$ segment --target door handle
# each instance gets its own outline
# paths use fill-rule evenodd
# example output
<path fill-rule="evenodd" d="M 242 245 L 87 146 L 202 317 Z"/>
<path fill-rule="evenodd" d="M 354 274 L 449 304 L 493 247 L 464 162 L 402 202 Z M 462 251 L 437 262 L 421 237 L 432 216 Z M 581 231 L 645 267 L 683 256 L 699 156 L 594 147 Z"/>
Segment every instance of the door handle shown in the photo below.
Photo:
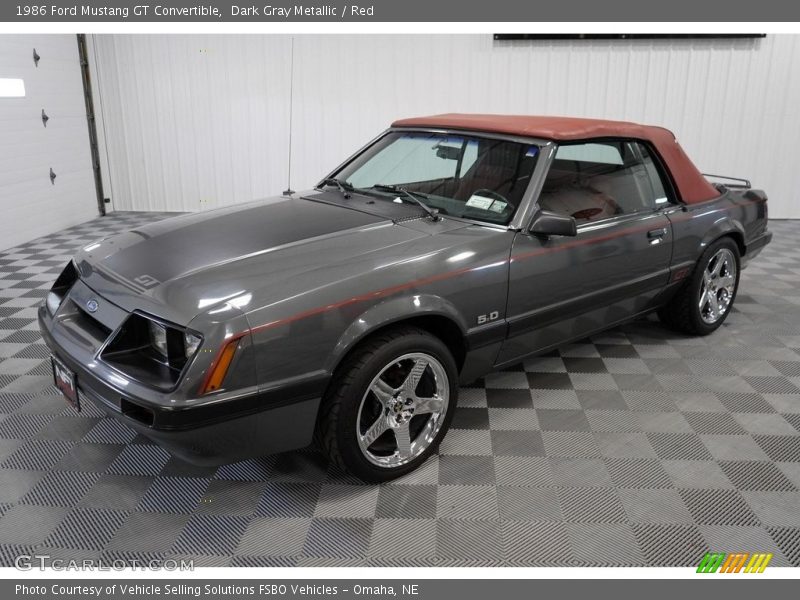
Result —
<path fill-rule="evenodd" d="M 647 232 L 647 237 L 650 239 L 659 239 L 664 237 L 668 234 L 666 228 L 660 228 L 658 229 L 651 230 Z"/>

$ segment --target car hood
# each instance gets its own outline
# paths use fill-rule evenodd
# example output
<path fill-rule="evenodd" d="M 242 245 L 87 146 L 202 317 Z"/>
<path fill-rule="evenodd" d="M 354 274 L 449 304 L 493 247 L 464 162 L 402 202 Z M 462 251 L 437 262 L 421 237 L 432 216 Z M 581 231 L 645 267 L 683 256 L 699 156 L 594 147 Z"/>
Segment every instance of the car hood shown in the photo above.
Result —
<path fill-rule="evenodd" d="M 323 269 L 328 265 L 409 241 L 427 235 L 416 228 L 397 225 L 395 216 L 359 210 L 331 203 L 298 198 L 277 197 L 227 208 L 175 217 L 140 227 L 87 246 L 75 258 L 82 278 L 96 293 L 129 311 L 138 309 L 178 323 L 186 323 L 199 313 L 236 296 L 311 270 Z"/>

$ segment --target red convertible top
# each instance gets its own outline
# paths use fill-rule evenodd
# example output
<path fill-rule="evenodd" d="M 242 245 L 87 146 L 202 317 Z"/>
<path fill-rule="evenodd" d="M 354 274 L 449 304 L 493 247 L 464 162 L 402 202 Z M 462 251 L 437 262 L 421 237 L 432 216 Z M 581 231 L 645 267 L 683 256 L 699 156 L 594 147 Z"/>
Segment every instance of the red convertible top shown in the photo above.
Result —
<path fill-rule="evenodd" d="M 629 122 L 567 117 L 527 116 L 480 114 L 460 114 L 453 113 L 404 119 L 393 122 L 392 127 L 426 127 L 480 131 L 534 137 L 557 141 L 571 141 L 598 138 L 633 138 L 650 142 L 658 152 L 677 187 L 677 191 L 681 200 L 690 204 L 702 202 L 718 197 L 720 192 L 706 180 L 682 149 L 671 132 L 663 127 L 641 125 Z"/>

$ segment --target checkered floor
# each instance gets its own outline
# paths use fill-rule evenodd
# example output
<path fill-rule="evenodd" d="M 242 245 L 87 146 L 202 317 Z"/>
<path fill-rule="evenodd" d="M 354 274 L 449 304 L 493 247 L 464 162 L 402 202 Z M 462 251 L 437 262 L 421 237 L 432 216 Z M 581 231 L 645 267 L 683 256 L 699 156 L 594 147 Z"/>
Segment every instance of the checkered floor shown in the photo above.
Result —
<path fill-rule="evenodd" d="M 697 564 L 706 550 L 774 552 L 773 565 L 800 565 L 800 248 L 800 221 L 771 223 L 776 239 L 744 273 L 737 303 L 725 326 L 707 339 L 671 334 L 654 320 L 639 321 L 496 374 L 462 390 L 454 424 L 437 455 L 411 476 L 383 486 L 367 486 L 329 468 L 318 452 L 307 450 L 211 469 L 190 467 L 93 409 L 75 415 L 52 387 L 47 351 L 36 330 L 35 307 L 73 250 L 90 240 L 167 216 L 153 213 L 120 213 L 0 253 L 0 565 L 7 566 L 22 552 L 72 558 L 195 558 L 195 566 L 315 565 L 646 565 L 673 566 Z"/>

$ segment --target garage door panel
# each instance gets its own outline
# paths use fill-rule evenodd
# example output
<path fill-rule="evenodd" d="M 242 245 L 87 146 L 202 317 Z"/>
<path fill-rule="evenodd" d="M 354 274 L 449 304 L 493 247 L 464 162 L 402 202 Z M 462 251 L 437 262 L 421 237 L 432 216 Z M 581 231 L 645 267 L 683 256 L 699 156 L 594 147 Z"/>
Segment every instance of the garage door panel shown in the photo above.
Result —
<path fill-rule="evenodd" d="M 90 219 L 97 215 L 97 209 L 83 89 L 76 36 L 72 35 L 0 35 L 0 77 L 18 77 L 24 80 L 26 97 L 12 99 L 0 98 L 0 208 L 4 217 L 0 221 L 0 248 L 15 246 L 35 238 Z M 33 47 L 41 57 L 38 67 L 33 64 Z M 41 114 L 43 108 L 49 118 L 46 128 L 42 123 Z M 56 174 L 55 183 L 51 183 L 49 175 L 51 167 Z"/>
<path fill-rule="evenodd" d="M 25 158 L 15 159 L 15 168 L 8 168 L 4 165 L 0 170 L 0 186 L 6 186 L 23 184 L 30 178 L 34 181 L 41 178 L 51 186 L 61 182 L 59 177 L 71 172 L 85 170 L 85 164 L 89 156 L 72 156 L 62 153 L 49 157 L 33 156 Z M 56 174 L 56 181 L 51 185 L 50 181 L 50 169 Z"/>
<path fill-rule="evenodd" d="M 49 118 L 48 127 L 58 127 L 64 119 L 76 119 L 86 126 L 85 105 L 73 106 L 57 106 L 47 103 L 40 107 L 35 107 L 28 104 L 16 107 L 10 104 L 0 109 L 0 132 L 4 133 L 14 127 L 14 123 L 24 120 L 26 124 L 18 124 L 18 128 L 30 128 L 29 119 L 39 119 L 39 126 L 44 127 L 41 121 L 41 112 L 43 108 Z"/>
<path fill-rule="evenodd" d="M 14 160 L 20 156 L 44 156 L 48 157 L 65 156 L 91 156 L 88 147 L 84 149 L 76 147 L 71 148 L 66 145 L 84 132 L 79 129 L 65 129 L 57 135 L 48 137 L 42 133 L 36 132 L 27 133 L 23 131 L 10 134 L 0 141 L 0 151 L 4 156 L 3 163 Z M 44 153 L 40 145 L 45 142 L 49 142 L 51 146 L 48 153 Z"/>
<path fill-rule="evenodd" d="M 25 83 L 26 99 L 15 99 L 21 104 L 26 100 L 29 106 L 40 109 L 45 108 L 47 112 L 62 110 L 73 111 L 77 111 L 82 109 L 85 114 L 85 106 L 82 86 L 80 85 L 69 88 L 64 86 L 54 90 L 46 87 L 42 84 L 32 85 L 32 78 L 21 76 Z M 75 76 L 80 78 L 80 73 Z"/>
<path fill-rule="evenodd" d="M 63 142 L 67 137 L 83 134 L 83 140 L 72 140 L 76 142 L 88 140 L 88 130 L 85 115 L 68 117 L 58 114 L 58 118 L 46 111 L 49 118 L 46 129 L 41 121 L 41 108 L 38 112 L 29 110 L 23 111 L 23 115 L 20 119 L 3 121 L 0 131 L 10 139 L 14 136 L 17 144 L 22 143 L 29 137 L 38 141 L 46 140 L 57 143 Z"/>
<path fill-rule="evenodd" d="M 80 105 L 83 100 L 83 88 L 79 70 L 69 73 L 51 74 L 44 72 L 37 73 L 38 77 L 29 77 L 26 83 L 26 89 L 27 95 L 36 97 L 45 102 L 49 102 L 56 105 L 61 105 L 68 103 L 74 106 Z"/>
<path fill-rule="evenodd" d="M 20 209 L 25 213 L 30 213 L 32 217 L 41 219 L 43 211 L 68 214 L 72 209 L 68 198 L 72 194 L 81 193 L 87 184 L 92 185 L 93 178 L 84 171 L 64 172 L 59 178 L 58 186 L 51 185 L 47 178 L 39 178 L 24 186 L 19 184 L 4 186 L 0 198 L 5 207 L 4 221 L 11 210 Z M 29 241 L 30 236 L 22 241 Z"/>
<path fill-rule="evenodd" d="M 77 168 L 86 169 L 86 163 L 91 161 L 90 151 L 77 148 L 73 149 L 62 147 L 53 147 L 47 151 L 42 150 L 41 145 L 35 141 L 30 143 L 25 143 L 14 146 L 0 146 L 0 154 L 7 154 L 6 158 L 0 161 L 0 182 L 6 183 L 16 172 L 30 168 L 53 168 L 56 174 Z M 13 178 L 14 182 L 19 180 L 18 176 Z"/>
<path fill-rule="evenodd" d="M 30 45 L 22 48 L 15 48 L 11 51 L 2 49 L 4 45 L 0 44 L 0 68 L 4 68 L 8 67 L 27 71 L 31 71 L 35 70 L 43 72 L 63 73 L 66 70 L 75 70 L 75 65 L 70 56 L 62 57 L 54 53 L 44 53 L 44 57 L 40 59 L 38 66 L 34 64 L 33 57 L 33 50 L 34 46 Z M 41 56 L 44 51 L 41 46 L 37 46 L 37 52 Z"/>
<path fill-rule="evenodd" d="M 70 156 L 64 153 L 59 156 L 55 155 L 48 157 L 35 156 L 27 159 L 16 159 L 17 168 L 6 169 L 5 164 L 0 170 L 0 187 L 13 186 L 35 181 L 41 178 L 48 185 L 56 185 L 50 182 L 49 173 L 51 167 L 56 175 L 56 183 L 60 184 L 66 174 L 85 171 L 85 163 L 89 156 Z M 0 196 L 4 192 L 0 191 Z"/>
<path fill-rule="evenodd" d="M 76 49 L 76 40 L 74 36 L 66 35 L 30 34 L 9 34 L 0 39 L 0 49 L 9 52 L 27 51 L 26 56 L 30 57 L 34 46 L 38 53 L 44 56 L 60 57 L 64 59 L 63 54 L 65 50 L 69 50 Z"/>
<path fill-rule="evenodd" d="M 44 90 L 48 87 L 46 81 L 52 80 L 73 89 L 77 83 L 77 87 L 82 87 L 82 83 L 79 77 L 76 83 L 73 78 L 76 74 L 80 76 L 80 65 L 75 63 L 68 59 L 56 61 L 40 62 L 38 68 L 34 63 L 32 56 L 32 50 L 28 48 L 26 52 L 13 55 L 4 54 L 0 62 L 0 67 L 6 72 L 19 73 L 11 76 L 31 76 L 39 74 L 46 78 L 41 80 L 44 85 Z M 77 46 L 69 51 L 77 53 Z"/>

